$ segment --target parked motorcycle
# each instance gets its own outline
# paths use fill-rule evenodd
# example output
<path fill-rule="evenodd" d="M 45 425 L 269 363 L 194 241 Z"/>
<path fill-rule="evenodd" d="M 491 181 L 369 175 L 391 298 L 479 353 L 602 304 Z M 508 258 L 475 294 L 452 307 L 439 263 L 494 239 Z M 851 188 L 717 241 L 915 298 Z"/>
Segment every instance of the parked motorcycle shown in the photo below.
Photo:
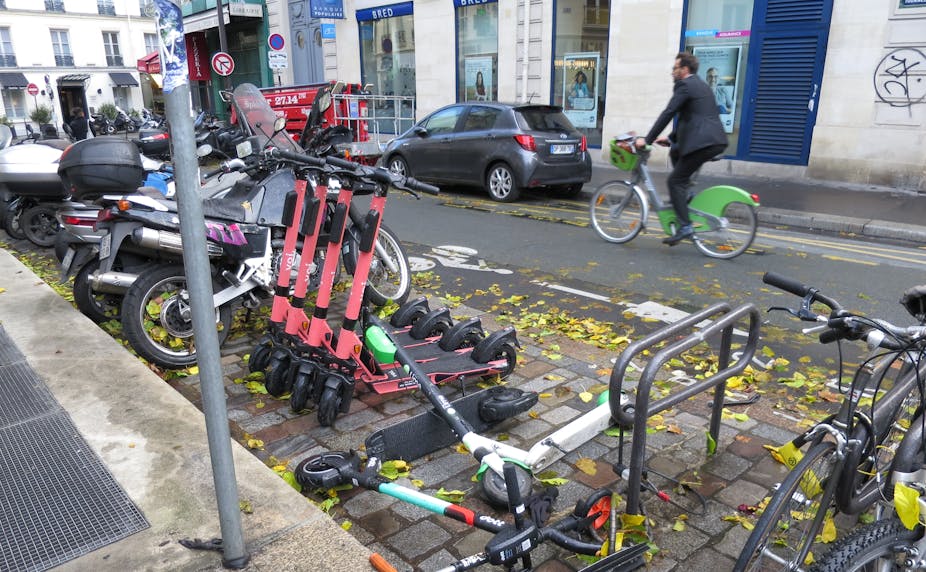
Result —
<path fill-rule="evenodd" d="M 53 246 L 58 227 L 54 212 L 66 199 L 68 194 L 57 174 L 57 162 L 68 142 L 60 139 L 41 139 L 36 136 L 26 139 L 15 145 L 11 145 L 12 135 L 8 127 L 0 125 L 0 214 L 0 220 L 5 231 L 12 237 L 18 239 L 27 239 L 39 246 Z"/>
<path fill-rule="evenodd" d="M 138 131 L 142 121 L 133 118 L 123 110 L 117 106 L 117 115 L 113 122 L 114 127 L 118 131 L 125 131 L 131 133 Z"/>
<path fill-rule="evenodd" d="M 117 129 L 115 123 L 102 113 L 91 114 L 90 127 L 95 136 L 112 135 L 116 133 Z"/>

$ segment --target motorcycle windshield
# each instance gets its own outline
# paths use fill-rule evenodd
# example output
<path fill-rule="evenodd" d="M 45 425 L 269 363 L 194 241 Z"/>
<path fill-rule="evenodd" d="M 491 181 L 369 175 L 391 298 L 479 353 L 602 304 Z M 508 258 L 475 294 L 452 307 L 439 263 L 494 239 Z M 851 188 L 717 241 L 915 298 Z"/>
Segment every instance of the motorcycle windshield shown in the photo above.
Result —
<path fill-rule="evenodd" d="M 273 134 L 273 126 L 277 116 L 257 87 L 252 84 L 244 83 L 235 88 L 233 95 L 233 101 L 236 108 L 236 112 L 239 122 L 243 119 L 252 135 L 257 136 L 262 149 L 270 145 L 285 151 L 302 152 L 301 148 L 293 141 L 285 131 Z"/>

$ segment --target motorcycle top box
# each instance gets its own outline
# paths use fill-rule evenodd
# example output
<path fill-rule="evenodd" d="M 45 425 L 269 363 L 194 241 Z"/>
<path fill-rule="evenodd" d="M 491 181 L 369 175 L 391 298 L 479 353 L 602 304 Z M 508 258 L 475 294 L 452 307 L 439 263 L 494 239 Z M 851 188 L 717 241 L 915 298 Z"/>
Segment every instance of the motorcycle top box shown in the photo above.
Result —
<path fill-rule="evenodd" d="M 98 137 L 91 139 L 80 141 L 68 148 L 61 157 L 58 172 L 64 185 L 71 192 L 73 200 L 92 200 L 106 193 L 123 193 L 132 192 L 142 185 L 145 175 L 140 154 L 134 142 L 117 137 Z"/>

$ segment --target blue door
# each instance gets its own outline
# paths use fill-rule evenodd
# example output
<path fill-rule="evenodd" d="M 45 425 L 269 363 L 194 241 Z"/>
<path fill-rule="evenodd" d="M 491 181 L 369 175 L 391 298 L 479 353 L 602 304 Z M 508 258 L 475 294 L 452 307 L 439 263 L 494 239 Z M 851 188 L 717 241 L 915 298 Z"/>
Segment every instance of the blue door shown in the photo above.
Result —
<path fill-rule="evenodd" d="M 807 164 L 820 93 L 833 0 L 769 0 L 755 3 L 742 125 L 737 158 L 752 161 L 803 165 Z"/>

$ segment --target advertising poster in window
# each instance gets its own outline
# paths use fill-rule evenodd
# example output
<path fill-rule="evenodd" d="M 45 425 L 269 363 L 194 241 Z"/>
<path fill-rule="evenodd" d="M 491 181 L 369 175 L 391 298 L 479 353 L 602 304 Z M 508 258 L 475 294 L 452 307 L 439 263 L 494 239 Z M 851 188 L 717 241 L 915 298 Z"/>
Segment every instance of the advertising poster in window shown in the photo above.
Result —
<path fill-rule="evenodd" d="M 491 99 L 492 89 L 492 72 L 493 58 L 490 56 L 482 56 L 478 57 L 465 57 L 464 72 L 465 89 L 464 93 L 466 101 L 486 101 Z"/>
<path fill-rule="evenodd" d="M 718 111 L 726 133 L 733 133 L 739 76 L 740 46 L 698 46 L 693 48 L 693 54 L 699 59 L 699 67 L 698 74 L 711 88 L 714 93 L 718 107 Z"/>
<path fill-rule="evenodd" d="M 597 77 L 597 71 L 599 66 L 600 54 L 596 52 L 584 52 L 582 53 L 568 53 L 563 56 L 564 75 L 563 90 L 563 97 L 564 113 L 577 128 L 595 128 L 597 123 L 598 94 Z"/>

